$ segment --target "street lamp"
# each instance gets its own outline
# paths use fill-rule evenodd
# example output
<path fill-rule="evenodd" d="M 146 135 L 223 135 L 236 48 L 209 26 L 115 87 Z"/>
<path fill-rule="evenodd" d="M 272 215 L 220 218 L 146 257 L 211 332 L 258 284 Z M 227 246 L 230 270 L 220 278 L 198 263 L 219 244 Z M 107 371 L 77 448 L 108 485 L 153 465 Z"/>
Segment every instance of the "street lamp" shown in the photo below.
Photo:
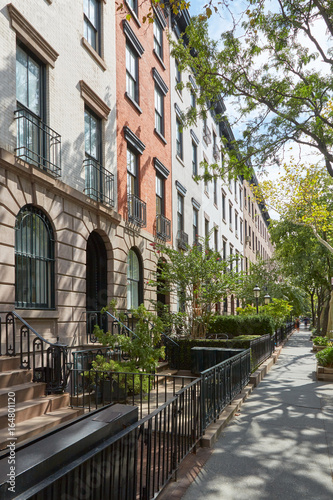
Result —
<path fill-rule="evenodd" d="M 256 300 L 256 308 L 257 314 L 259 313 L 258 306 L 259 306 L 259 302 L 260 290 L 261 290 L 259 286 L 257 284 L 253 289 L 254 296 Z"/>
<path fill-rule="evenodd" d="M 270 302 L 271 297 L 270 296 L 267 292 L 266 295 L 264 297 L 264 301 L 265 305 L 268 305 Z"/>

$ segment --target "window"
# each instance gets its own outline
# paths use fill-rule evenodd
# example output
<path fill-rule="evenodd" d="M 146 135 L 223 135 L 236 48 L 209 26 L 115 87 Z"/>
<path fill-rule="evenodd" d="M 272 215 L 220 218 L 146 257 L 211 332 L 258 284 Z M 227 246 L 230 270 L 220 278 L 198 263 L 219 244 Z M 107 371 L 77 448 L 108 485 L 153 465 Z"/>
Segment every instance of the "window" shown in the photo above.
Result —
<path fill-rule="evenodd" d="M 184 227 L 184 198 L 178 191 L 177 196 L 177 230 L 179 231 L 183 231 Z"/>
<path fill-rule="evenodd" d="M 226 260 L 227 258 L 227 243 L 224 239 L 223 241 L 222 248 L 222 252 L 223 260 Z"/>
<path fill-rule="evenodd" d="M 159 215 L 164 215 L 164 179 L 158 175 L 156 175 L 156 214 Z"/>
<path fill-rule="evenodd" d="M 226 196 L 222 191 L 222 218 L 225 222 L 226 218 Z"/>
<path fill-rule="evenodd" d="M 129 252 L 127 260 L 127 309 L 137 308 L 142 301 L 142 291 L 141 293 L 142 284 L 141 273 L 142 275 L 141 267 L 138 256 L 132 248 Z"/>
<path fill-rule="evenodd" d="M 164 136 L 164 97 L 161 91 L 157 85 L 155 85 L 155 128 L 157 132 Z"/>
<path fill-rule="evenodd" d="M 127 149 L 127 191 L 128 195 L 133 195 L 138 196 L 139 192 L 138 173 L 138 157 L 131 149 Z"/>
<path fill-rule="evenodd" d="M 244 188 L 244 208 L 246 208 L 247 193 L 246 188 Z"/>
<path fill-rule="evenodd" d="M 218 228 L 215 227 L 214 230 L 214 249 L 217 253 L 218 251 L 218 246 L 219 248 L 218 241 Z"/>
<path fill-rule="evenodd" d="M 85 129 L 85 193 L 91 198 L 100 201 L 103 194 L 101 191 L 101 178 L 102 174 L 101 157 L 102 157 L 101 150 L 101 120 L 88 109 L 86 108 L 84 113 Z"/>
<path fill-rule="evenodd" d="M 137 14 L 137 0 L 126 0 L 126 2 L 129 8 L 136 14 Z"/>
<path fill-rule="evenodd" d="M 250 216 L 251 213 L 251 206 L 250 195 L 248 198 L 248 210 Z"/>
<path fill-rule="evenodd" d="M 27 205 L 21 209 L 16 218 L 15 233 L 15 300 L 16 306 L 21 308 L 50 309 L 54 308 L 54 239 L 52 227 L 46 215 L 39 209 L 31 205 Z"/>
<path fill-rule="evenodd" d="M 231 230 L 232 228 L 232 206 L 233 205 L 229 204 L 229 226 Z"/>
<path fill-rule="evenodd" d="M 235 212 L 235 233 L 238 238 L 238 215 L 236 211 Z"/>
<path fill-rule="evenodd" d="M 245 219 L 245 227 L 244 231 L 245 233 L 245 237 L 247 237 L 247 233 L 248 235 L 247 230 L 247 222 Z"/>
<path fill-rule="evenodd" d="M 239 204 L 241 209 L 243 208 L 242 205 L 242 190 L 240 186 L 239 187 Z"/>
<path fill-rule="evenodd" d="M 175 73 L 176 85 L 180 84 L 182 80 L 182 77 L 181 72 L 179 66 L 179 64 L 177 60 L 175 60 Z M 181 91 L 179 88 L 178 90 L 181 92 Z"/>
<path fill-rule="evenodd" d="M 197 152 L 197 147 L 196 143 L 192 140 L 192 175 L 195 176 L 198 174 L 198 169 Z"/>
<path fill-rule="evenodd" d="M 234 195 L 236 202 L 237 200 L 237 182 L 238 181 L 234 180 Z"/>
<path fill-rule="evenodd" d="M 183 135 L 182 126 L 181 122 L 179 118 L 176 118 L 176 152 L 179 158 L 183 159 Z"/>
<path fill-rule="evenodd" d="M 240 242 L 243 243 L 243 222 L 240 218 Z"/>
<path fill-rule="evenodd" d="M 101 22 L 100 17 L 100 2 L 97 0 L 84 0 L 84 36 L 93 49 L 100 53 L 100 26 Z"/>
<path fill-rule="evenodd" d="M 193 244 L 198 242 L 198 231 L 199 233 L 198 222 L 199 218 L 198 214 L 198 210 L 195 208 L 193 208 Z"/>
<path fill-rule="evenodd" d="M 138 102 L 138 57 L 136 53 L 132 49 L 128 43 L 126 45 L 126 91 L 129 96 L 136 102 Z"/>
<path fill-rule="evenodd" d="M 205 238 L 209 238 L 209 220 L 205 218 Z M 209 246 L 209 241 L 207 243 Z"/>
<path fill-rule="evenodd" d="M 213 183 L 213 188 L 214 204 L 217 205 L 217 180 L 214 176 Z"/>
<path fill-rule="evenodd" d="M 163 29 L 160 23 L 156 17 L 154 20 L 154 50 L 155 52 L 162 61 L 163 59 Z"/>
<path fill-rule="evenodd" d="M 16 156 L 36 166 L 47 170 L 56 175 L 60 175 L 60 144 L 61 140 L 60 136 L 46 126 L 44 119 L 46 105 L 44 89 L 45 79 L 45 66 L 40 62 L 28 51 L 18 45 L 16 52 L 16 89 L 17 109 L 15 112 L 17 123 L 17 146 L 15 150 Z"/>
<path fill-rule="evenodd" d="M 91 158 L 95 160 L 100 163 L 101 161 L 101 121 L 93 112 L 86 108 L 84 113 L 85 129 L 85 152 L 86 158 Z"/>
<path fill-rule="evenodd" d="M 192 108 L 196 108 L 196 95 L 194 91 L 195 90 L 191 90 L 190 96 L 190 100 L 191 106 Z"/>

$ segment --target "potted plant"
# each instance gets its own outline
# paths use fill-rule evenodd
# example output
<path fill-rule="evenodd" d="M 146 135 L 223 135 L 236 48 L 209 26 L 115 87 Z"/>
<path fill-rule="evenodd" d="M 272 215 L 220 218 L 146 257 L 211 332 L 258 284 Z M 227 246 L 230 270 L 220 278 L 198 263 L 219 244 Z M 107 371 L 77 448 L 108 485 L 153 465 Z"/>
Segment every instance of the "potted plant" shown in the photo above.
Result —
<path fill-rule="evenodd" d="M 316 352 L 332 346 L 332 339 L 330 339 L 327 337 L 318 336 L 313 339 L 313 351 Z"/>
<path fill-rule="evenodd" d="M 317 380 L 324 380 L 333 381 L 333 346 L 329 346 L 331 347 L 327 347 L 316 354 L 317 362 Z"/>

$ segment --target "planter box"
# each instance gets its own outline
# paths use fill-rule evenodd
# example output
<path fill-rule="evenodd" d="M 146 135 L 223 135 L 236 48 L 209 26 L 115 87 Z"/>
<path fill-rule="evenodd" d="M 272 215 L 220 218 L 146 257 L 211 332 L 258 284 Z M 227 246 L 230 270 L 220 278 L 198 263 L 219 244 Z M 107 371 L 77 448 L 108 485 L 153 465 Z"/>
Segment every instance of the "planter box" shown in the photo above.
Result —
<path fill-rule="evenodd" d="M 317 365 L 317 372 L 316 372 L 318 380 L 331 381 L 333 382 L 333 368 L 328 368 L 320 366 Z"/>
<path fill-rule="evenodd" d="M 329 346 L 325 346 L 313 345 L 313 352 L 317 352 L 322 350 L 328 347 Z"/>

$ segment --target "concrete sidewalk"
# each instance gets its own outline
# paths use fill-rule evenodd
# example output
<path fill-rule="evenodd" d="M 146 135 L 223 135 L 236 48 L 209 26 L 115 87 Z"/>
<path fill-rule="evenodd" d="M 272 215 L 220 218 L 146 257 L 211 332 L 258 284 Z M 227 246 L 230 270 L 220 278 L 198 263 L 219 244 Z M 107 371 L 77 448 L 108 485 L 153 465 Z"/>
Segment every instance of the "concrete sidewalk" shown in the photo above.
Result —
<path fill-rule="evenodd" d="M 295 332 L 282 351 L 277 363 L 243 405 L 239 414 L 223 432 L 209 457 L 202 460 L 203 465 L 182 500 L 269 500 L 333 500 L 333 383 L 317 382 L 315 377 L 316 361 L 311 349 L 312 345 L 309 340 L 310 332 L 301 328 L 300 332 Z"/>

